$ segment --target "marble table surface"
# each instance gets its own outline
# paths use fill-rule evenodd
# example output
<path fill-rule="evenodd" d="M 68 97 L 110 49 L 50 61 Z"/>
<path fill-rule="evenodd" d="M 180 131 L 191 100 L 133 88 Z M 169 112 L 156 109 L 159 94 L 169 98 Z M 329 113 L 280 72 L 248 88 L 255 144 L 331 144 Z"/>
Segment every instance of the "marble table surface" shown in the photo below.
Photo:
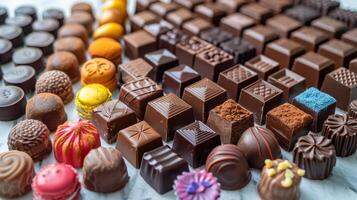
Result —
<path fill-rule="evenodd" d="M 357 200 L 357 152 L 353 155 L 346 158 L 337 158 L 336 166 L 331 177 L 322 181 L 315 181 L 304 178 L 301 184 L 301 199 L 304 200 Z M 125 188 L 117 192 L 109 194 L 100 194 L 89 191 L 83 187 L 81 191 L 81 199 L 90 200 L 94 199 L 99 200 L 109 199 L 124 200 L 167 200 L 176 199 L 175 195 L 173 191 L 169 192 L 164 195 L 160 195 L 153 190 L 141 177 L 138 172 L 130 163 L 126 162 L 130 179 Z M 15 7 L 24 4 L 31 4 L 36 6 L 40 14 L 43 9 L 53 7 L 58 7 L 64 9 L 67 15 L 70 7 L 75 1 L 69 0 L 0 0 L 0 6 L 8 6 L 11 16 Z M 259 199 L 256 188 L 259 181 L 260 173 L 258 170 L 252 170 L 252 178 L 249 184 L 241 190 L 233 191 L 222 191 L 221 200 L 252 200 Z M 7 142 L 7 137 L 10 130 L 16 123 L 24 119 L 23 117 L 15 121 L 5 122 L 0 122 L 0 152 L 8 151 Z M 75 110 L 74 101 L 64 106 L 68 116 L 68 120 L 73 121 L 79 118 Z M 36 172 L 41 166 L 56 162 L 52 153 L 49 157 L 41 162 L 36 162 Z M 357 0 L 344 0 L 342 6 L 352 8 L 357 8 Z M 93 5 L 97 12 L 100 8 L 101 0 L 86 0 Z M 284 151 L 283 156 L 285 159 L 292 160 L 292 154 Z M 134 9 L 135 0 L 129 0 L 130 9 L 131 13 Z M 13 66 L 13 64 L 6 64 L 1 68 L 4 72 Z M 32 194 L 30 193 L 18 199 L 31 199 Z M 74 92 L 78 91 L 81 86 L 79 83 L 74 85 Z M 114 145 L 108 145 L 102 139 L 102 146 L 110 146 L 114 147 Z M 117 99 L 118 91 L 115 91 L 113 96 Z M 5 84 L 1 80 L 0 85 Z M 77 171 L 82 174 L 81 169 Z"/>

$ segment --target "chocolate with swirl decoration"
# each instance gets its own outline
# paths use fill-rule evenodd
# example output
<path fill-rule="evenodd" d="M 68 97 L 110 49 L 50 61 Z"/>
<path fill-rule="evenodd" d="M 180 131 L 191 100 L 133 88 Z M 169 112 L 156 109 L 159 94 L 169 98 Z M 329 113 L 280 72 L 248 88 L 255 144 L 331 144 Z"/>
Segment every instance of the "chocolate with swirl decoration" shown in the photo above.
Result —
<path fill-rule="evenodd" d="M 357 99 L 353 101 L 352 101 L 349 106 L 348 113 L 349 117 L 356 119 L 357 119 Z"/>
<path fill-rule="evenodd" d="M 97 192 L 104 193 L 108 193 L 113 192 L 119 190 L 125 186 L 128 182 L 129 178 L 124 160 L 121 153 L 117 150 L 113 148 L 100 147 L 90 151 L 86 157 L 84 161 L 83 170 L 83 177 L 85 186 L 90 190 Z"/>
<path fill-rule="evenodd" d="M 310 179 L 319 180 L 325 179 L 330 176 L 334 167 L 336 163 L 336 152 L 331 140 L 326 138 L 326 137 L 310 133 L 308 135 L 300 137 L 294 148 L 293 153 L 293 158 L 294 162 L 301 168 L 306 170 L 305 176 Z"/>
<path fill-rule="evenodd" d="M 357 119 L 350 118 L 346 115 L 334 114 L 336 115 L 330 115 L 324 123 L 322 131 L 322 135 L 332 140 L 332 142 L 335 146 L 337 156 L 346 157 L 351 155 L 355 153 L 357 149 Z"/>
<path fill-rule="evenodd" d="M 18 197 L 23 195 L 31 190 L 32 179 L 35 173 L 34 168 L 34 164 L 32 158 L 26 153 L 19 151 L 14 150 L 0 153 L 0 197 L 11 198 Z"/>
<path fill-rule="evenodd" d="M 14 127 L 11 130 L 8 137 L 8 146 L 9 150 L 16 150 L 25 152 L 31 156 L 34 161 L 42 160 L 50 154 L 52 150 L 52 145 L 50 139 L 50 132 L 48 128 L 40 121 L 31 119 L 27 119 L 20 122 Z"/>

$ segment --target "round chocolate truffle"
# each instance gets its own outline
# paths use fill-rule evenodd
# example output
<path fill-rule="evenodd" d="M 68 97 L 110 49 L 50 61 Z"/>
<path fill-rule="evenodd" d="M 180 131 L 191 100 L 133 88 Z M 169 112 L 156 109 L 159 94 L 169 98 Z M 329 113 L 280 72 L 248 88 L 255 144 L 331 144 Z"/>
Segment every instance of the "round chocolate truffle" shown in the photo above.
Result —
<path fill-rule="evenodd" d="M 42 20 L 38 20 L 33 23 L 32 26 L 33 31 L 40 31 L 47 32 L 51 34 L 55 37 L 57 36 L 57 34 L 59 27 L 60 26 L 58 21 L 55 19 L 44 19 Z"/>
<path fill-rule="evenodd" d="M 238 142 L 238 147 L 242 150 L 245 155 L 250 167 L 260 169 L 264 166 L 264 161 L 267 159 L 274 159 L 281 158 L 281 152 L 279 144 L 274 135 L 269 129 L 262 127 L 250 127 L 243 133 Z"/>
<path fill-rule="evenodd" d="M 72 23 L 74 24 L 66 24 L 61 27 L 58 32 L 58 38 L 72 37 L 76 37 L 81 39 L 86 46 L 88 43 L 88 34 L 84 26 L 80 24 Z"/>
<path fill-rule="evenodd" d="M 357 119 L 357 99 L 353 101 L 352 101 L 349 106 L 348 113 L 349 117 L 354 118 L 352 119 Z"/>
<path fill-rule="evenodd" d="M 62 27 L 64 20 L 65 16 L 63 11 L 58 9 L 53 8 L 49 8 L 51 9 L 48 9 L 44 11 L 43 11 L 42 15 L 43 19 L 54 19 L 58 21 L 60 27 L 61 25 Z"/>
<path fill-rule="evenodd" d="M 50 138 L 50 131 L 45 124 L 40 121 L 31 119 L 27 119 L 20 122 L 14 127 L 11 130 L 8 137 L 8 146 L 9 150 L 16 150 L 25 152 L 31 156 L 34 161 L 38 161 L 42 160 L 50 154 L 52 150 L 52 146 Z"/>
<path fill-rule="evenodd" d="M 23 33 L 21 28 L 17 26 L 9 25 L 1 25 L 0 28 L 0 38 L 9 40 L 12 44 L 14 47 L 18 47 L 22 45 L 23 43 Z"/>
<path fill-rule="evenodd" d="M 56 70 L 52 70 L 50 71 L 44 72 L 38 79 L 36 83 L 36 92 L 37 94 L 42 93 L 52 93 L 57 95 L 61 98 L 64 103 L 65 104 L 69 103 L 74 97 L 74 95 L 71 80 L 67 74 L 61 71 Z"/>
<path fill-rule="evenodd" d="M 85 27 L 88 34 L 88 35 L 92 35 L 93 29 L 93 25 L 94 21 L 91 15 L 86 12 L 80 11 L 79 11 L 72 13 L 71 16 L 70 16 L 66 19 L 66 23 L 70 24 L 71 23 L 77 23 L 83 25 Z"/>
<path fill-rule="evenodd" d="M 334 167 L 336 163 L 336 152 L 331 140 L 326 138 L 327 137 L 316 135 L 311 133 L 307 135 L 300 137 L 293 150 L 293 157 L 294 163 L 296 163 L 300 168 L 305 169 L 306 173 L 305 176 L 310 179 L 321 180 L 326 178 L 330 176 Z"/>
<path fill-rule="evenodd" d="M 323 128 L 321 134 L 331 140 L 335 147 L 336 153 L 337 156 L 346 157 L 351 155 L 355 153 L 357 149 L 357 119 L 350 118 L 346 115 L 334 114 L 336 115 L 330 115 L 323 124 Z"/>
<path fill-rule="evenodd" d="M 51 70 L 58 70 L 63 72 L 67 74 L 70 78 L 72 83 L 74 83 L 78 81 L 80 77 L 79 66 L 78 60 L 77 59 L 75 55 L 70 52 L 62 51 L 53 54 L 48 58 L 46 66 L 46 70 L 50 71 Z"/>
<path fill-rule="evenodd" d="M 86 57 L 85 52 L 86 52 L 85 45 L 81 39 L 76 37 L 64 37 L 66 38 L 61 38 L 56 41 L 54 45 L 54 48 L 55 52 L 60 51 L 68 51 L 72 53 L 76 56 L 79 63 L 82 64 L 86 61 Z"/>
<path fill-rule="evenodd" d="M 37 48 L 28 47 L 24 47 L 24 48 L 17 49 L 14 53 L 12 57 L 12 59 L 15 65 L 28 65 L 32 67 L 36 70 L 37 73 L 43 70 L 44 68 L 44 61 L 43 54 L 41 50 Z"/>
<path fill-rule="evenodd" d="M 0 154 L 0 196 L 8 198 L 12 198 L 19 197 L 25 194 L 31 190 L 32 179 L 35 174 L 34 168 L 34 164 L 32 158 L 26 153 L 20 151 L 12 150 L 14 151 L 9 151 L 1 153 Z"/>
<path fill-rule="evenodd" d="M 0 7 L 0 24 L 3 24 L 8 16 L 8 13 L 7 8 L 3 7 Z"/>
<path fill-rule="evenodd" d="M 52 53 L 53 53 L 53 44 L 55 40 L 54 36 L 47 32 L 32 32 L 32 33 L 28 35 L 25 39 L 25 45 L 29 47 L 39 48 L 43 52 L 44 56 L 46 56 Z"/>
<path fill-rule="evenodd" d="M 244 155 L 241 151 L 236 145 L 230 144 L 226 144 L 215 147 L 211 152 L 207 158 L 206 163 L 206 170 L 211 173 L 218 178 L 218 181 L 221 185 L 222 189 L 229 190 L 233 190 L 240 189 L 247 185 L 251 178 L 251 174 L 249 168 L 248 163 Z"/>
<path fill-rule="evenodd" d="M 5 39 L 0 39 L 0 63 L 2 63 L 3 64 L 8 62 L 12 60 L 11 59 L 13 52 L 13 46 L 11 42 L 9 40 Z"/>
<path fill-rule="evenodd" d="M 23 115 L 25 114 L 26 103 L 26 99 L 24 91 L 20 88 L 15 86 L 1 86 L 0 89 L 0 121 L 9 121 L 17 119 Z"/>
<path fill-rule="evenodd" d="M 92 6 L 88 3 L 84 2 L 79 2 L 72 5 L 71 9 L 71 13 L 80 12 L 85 12 L 91 15 L 94 20 L 95 18 L 93 12 Z"/>
<path fill-rule="evenodd" d="M 119 190 L 125 186 L 128 182 L 129 178 L 124 160 L 121 153 L 117 150 L 113 148 L 99 147 L 99 148 L 91 150 L 87 155 L 84 160 L 83 169 L 83 177 L 85 186 L 90 190 L 97 192 L 104 193 L 108 193 L 113 192 Z"/>
<path fill-rule="evenodd" d="M 67 119 L 67 115 L 64 109 L 64 105 L 61 99 L 57 95 L 49 93 L 42 93 L 40 94 L 34 95 L 29 101 L 26 107 L 26 118 L 29 119 L 35 119 L 40 121 L 47 125 L 47 126 L 51 131 L 55 131 L 59 125 L 63 124 Z"/>
<path fill-rule="evenodd" d="M 5 21 L 6 24 L 20 27 L 25 35 L 26 35 L 32 32 L 32 18 L 30 16 L 22 15 L 18 15 L 11 18 L 7 18 Z"/>
<path fill-rule="evenodd" d="M 25 93 L 33 92 L 35 88 L 36 79 L 35 75 L 36 75 L 35 71 L 31 66 L 27 66 L 23 65 L 24 66 L 17 66 L 10 69 L 5 72 L 3 77 L 5 85 L 14 85 L 19 87 L 23 89 Z"/>
<path fill-rule="evenodd" d="M 20 6 L 15 9 L 15 15 L 26 15 L 31 17 L 33 21 L 37 19 L 37 13 L 36 8 L 30 5 L 22 5 L 24 6 Z"/>

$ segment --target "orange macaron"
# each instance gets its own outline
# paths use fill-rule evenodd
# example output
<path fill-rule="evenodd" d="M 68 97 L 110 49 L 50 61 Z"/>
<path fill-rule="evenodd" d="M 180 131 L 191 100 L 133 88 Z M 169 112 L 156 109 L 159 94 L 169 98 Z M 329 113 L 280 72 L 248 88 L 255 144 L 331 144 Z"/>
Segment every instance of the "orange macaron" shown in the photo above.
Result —
<path fill-rule="evenodd" d="M 104 58 L 109 60 L 115 64 L 116 65 L 117 65 L 121 64 L 122 58 L 122 49 L 120 43 L 112 38 L 103 37 L 95 40 L 90 44 L 88 51 L 92 58 Z"/>

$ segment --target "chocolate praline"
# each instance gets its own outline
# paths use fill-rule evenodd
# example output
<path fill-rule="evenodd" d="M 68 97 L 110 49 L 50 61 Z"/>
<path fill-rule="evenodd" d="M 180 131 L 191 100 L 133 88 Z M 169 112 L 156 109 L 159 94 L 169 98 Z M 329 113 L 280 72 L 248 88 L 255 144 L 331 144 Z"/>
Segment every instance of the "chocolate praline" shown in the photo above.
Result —
<path fill-rule="evenodd" d="M 18 7 L 15 9 L 15 13 L 16 17 L 18 15 L 26 15 L 31 17 L 33 21 L 37 19 L 37 11 L 35 7 L 30 5 L 23 5 Z"/>
<path fill-rule="evenodd" d="M 54 19 L 58 21 L 59 22 L 59 26 L 62 26 L 64 21 L 65 16 L 63 11 L 55 8 L 49 8 L 51 9 L 47 9 L 43 11 L 42 15 L 43 19 Z"/>
<path fill-rule="evenodd" d="M 13 46 L 11 42 L 9 40 L 5 39 L 0 39 L 0 63 L 4 64 L 10 61 L 13 53 Z M 1 75 L 0 78 L 1 80 Z"/>
<path fill-rule="evenodd" d="M 31 119 L 27 119 L 20 122 L 14 127 L 11 130 L 8 136 L 8 146 L 9 150 L 17 150 L 25 152 L 31 156 L 34 161 L 39 161 L 44 159 L 50 154 L 52 150 L 52 146 L 50 138 L 50 132 L 46 125 L 40 121 Z"/>
<path fill-rule="evenodd" d="M 9 25 L 1 25 L 0 28 L 0 38 L 10 40 L 12 44 L 14 47 L 18 47 L 22 45 L 23 45 L 23 32 L 21 28 L 17 26 Z"/>
<path fill-rule="evenodd" d="M 42 32 L 42 31 L 40 32 L 33 32 L 28 35 L 25 39 L 25 45 L 29 47 L 40 48 L 43 53 L 44 56 L 46 56 L 52 53 L 53 53 L 53 44 L 55 40 L 54 36 L 47 32 Z"/>
<path fill-rule="evenodd" d="M 5 21 L 6 24 L 20 27 L 25 35 L 26 35 L 32 32 L 32 18 L 30 16 L 22 15 L 18 15 L 11 18 L 7 18 Z"/>
<path fill-rule="evenodd" d="M 57 33 L 58 38 L 72 37 L 76 37 L 81 39 L 86 46 L 88 43 L 88 34 L 84 26 L 80 24 L 74 23 L 70 23 L 72 24 L 66 24 L 62 26 L 61 27 L 58 31 L 58 35 Z"/>
<path fill-rule="evenodd" d="M 27 47 L 22 47 L 24 48 L 17 49 L 12 56 L 12 60 L 13 62 L 16 66 L 21 65 L 28 65 L 32 67 L 36 70 L 36 73 L 38 73 L 43 70 L 44 66 L 44 61 L 43 54 L 41 50 L 37 48 Z"/>
<path fill-rule="evenodd" d="M 79 63 L 82 64 L 86 61 L 85 48 L 85 44 L 80 38 L 71 36 L 72 37 L 67 37 L 58 39 L 54 44 L 54 50 L 55 52 L 62 51 L 68 51 L 74 54 L 77 58 Z"/>
<path fill-rule="evenodd" d="M 31 66 L 21 65 L 22 66 L 17 66 L 6 71 L 3 76 L 4 82 L 7 85 L 13 85 L 17 86 L 21 88 L 27 93 L 34 91 L 35 87 L 36 79 L 35 75 L 36 75 L 35 71 Z"/>
<path fill-rule="evenodd" d="M 78 81 L 80 77 L 79 66 L 79 65 L 78 61 L 76 57 L 73 53 L 65 51 L 58 51 L 60 52 L 56 52 L 50 56 L 48 58 L 46 65 L 46 70 L 50 71 L 51 70 L 58 70 L 63 72 L 67 74 L 70 78 L 72 83 L 74 83 Z"/>
<path fill-rule="evenodd" d="M 41 20 L 38 20 L 33 23 L 32 26 L 33 31 L 40 31 L 49 32 L 51 34 L 55 37 L 57 36 L 57 32 L 60 26 L 59 22 L 55 19 L 45 19 Z"/>
<path fill-rule="evenodd" d="M 26 103 L 26 99 L 24 91 L 20 88 L 15 86 L 1 86 L 0 89 L 0 121 L 9 121 L 14 120 L 22 116 L 25 112 Z"/>
<path fill-rule="evenodd" d="M 95 18 L 95 17 L 93 13 L 93 10 L 91 4 L 84 2 L 80 2 L 73 4 L 71 8 L 71 13 L 80 12 L 85 12 L 91 15 L 94 20 Z"/>
<path fill-rule="evenodd" d="M 348 113 L 349 117 L 354 118 L 352 119 L 357 119 L 357 100 L 355 100 L 351 102 L 349 106 Z"/>
<path fill-rule="evenodd" d="M 66 20 L 65 24 L 72 23 L 78 23 L 84 26 L 85 27 L 88 34 L 88 35 L 92 35 L 93 29 L 93 19 L 91 15 L 86 12 L 80 11 L 79 11 L 72 13 Z"/>

